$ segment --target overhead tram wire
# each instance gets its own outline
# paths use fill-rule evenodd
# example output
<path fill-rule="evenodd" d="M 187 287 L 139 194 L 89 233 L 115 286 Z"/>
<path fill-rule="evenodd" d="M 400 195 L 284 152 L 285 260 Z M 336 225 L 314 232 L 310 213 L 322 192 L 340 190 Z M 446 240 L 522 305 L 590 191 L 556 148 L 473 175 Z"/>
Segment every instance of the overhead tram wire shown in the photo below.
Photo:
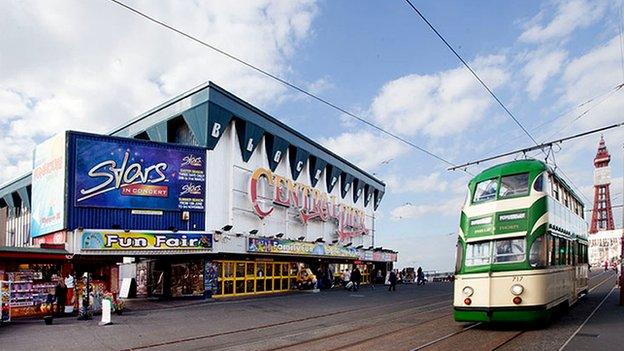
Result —
<path fill-rule="evenodd" d="M 359 121 L 380 132 L 404 143 L 450 166 L 456 166 L 452 162 L 398 135 L 386 130 L 379 126 L 325 99 L 314 94 L 299 86 L 289 82 L 267 71 L 256 66 L 196 37 L 165 23 L 118 0 L 109 0 L 109 1 L 130 11 L 137 15 L 206 47 L 257 72 L 274 80 L 292 89 L 324 104 Z M 472 174 L 466 170 L 462 170 L 467 173 Z"/>
<path fill-rule="evenodd" d="M 469 162 L 456 166 L 447 169 L 450 170 L 456 170 L 464 168 L 470 166 L 508 156 L 521 153 L 524 154 L 531 151 L 543 149 L 570 140 L 582 137 L 600 132 L 607 130 L 624 126 L 624 122 L 614 124 L 579 133 L 574 135 L 551 141 L 542 143 L 537 145 L 500 154 Z"/>
<path fill-rule="evenodd" d="M 459 54 L 438 31 L 431 23 L 413 4 L 410 0 L 405 0 L 406 2 L 427 25 L 470 72 L 488 92 L 492 97 L 503 109 L 507 114 L 517 125 L 531 140 L 536 146 L 530 149 L 541 149 L 542 153 L 547 154 L 544 150 L 542 144 L 539 144 L 535 138 L 531 134 L 513 114 L 498 97 L 476 73 L 471 67 Z M 467 172 L 465 164 L 464 167 L 460 166 L 453 167 L 449 169 L 460 169 Z M 570 183 L 582 194 L 581 190 L 574 185 L 573 181 L 569 179 Z"/>
<path fill-rule="evenodd" d="M 417 14 L 449 49 L 471 73 L 492 97 L 503 109 L 506 113 L 529 138 L 537 145 L 538 143 L 530 133 L 506 106 L 481 78 L 477 74 L 471 67 L 459 54 L 427 19 L 413 4 L 410 0 L 405 0 L 406 2 Z"/>

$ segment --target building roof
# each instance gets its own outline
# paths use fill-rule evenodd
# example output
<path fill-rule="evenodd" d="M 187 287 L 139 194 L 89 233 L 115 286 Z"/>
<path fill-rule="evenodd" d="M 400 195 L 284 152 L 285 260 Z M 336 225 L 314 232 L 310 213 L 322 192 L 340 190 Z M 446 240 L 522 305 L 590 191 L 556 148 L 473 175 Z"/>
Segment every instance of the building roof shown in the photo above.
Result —
<path fill-rule="evenodd" d="M 208 122 L 202 124 L 215 105 L 221 111 L 231 115 L 228 123 L 232 120 L 240 121 L 253 127 L 265 135 L 272 135 L 281 139 L 292 147 L 297 148 L 322 161 L 343 173 L 352 181 L 357 180 L 358 187 L 365 188 L 375 195 L 375 208 L 385 192 L 385 183 L 311 139 L 212 82 L 208 82 L 179 95 L 112 130 L 108 135 L 133 138 L 143 134 L 149 136 L 150 140 L 161 141 L 166 141 L 167 129 L 167 121 L 180 116 L 191 122 L 189 126 L 203 147 L 209 137 L 206 130 Z M 21 188 L 28 186 L 31 182 L 30 173 L 0 187 L 0 198 L 7 196 Z"/>

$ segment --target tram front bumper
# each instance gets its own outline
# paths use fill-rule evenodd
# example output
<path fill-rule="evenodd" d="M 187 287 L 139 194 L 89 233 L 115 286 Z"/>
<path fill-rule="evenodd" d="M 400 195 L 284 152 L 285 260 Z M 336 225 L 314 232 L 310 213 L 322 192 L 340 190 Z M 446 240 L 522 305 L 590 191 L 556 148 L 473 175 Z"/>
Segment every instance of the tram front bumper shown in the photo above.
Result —
<path fill-rule="evenodd" d="M 482 307 L 454 307 L 454 319 L 458 322 L 528 322 L 545 321 L 549 319 L 552 311 L 543 306 L 519 306 L 517 307 L 496 307 L 492 308 Z"/>

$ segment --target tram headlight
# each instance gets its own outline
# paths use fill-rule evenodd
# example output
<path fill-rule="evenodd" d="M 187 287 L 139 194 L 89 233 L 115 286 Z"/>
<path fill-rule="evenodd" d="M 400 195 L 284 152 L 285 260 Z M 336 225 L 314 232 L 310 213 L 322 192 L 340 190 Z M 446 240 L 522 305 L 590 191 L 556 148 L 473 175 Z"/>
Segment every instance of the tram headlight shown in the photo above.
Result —
<path fill-rule="evenodd" d="M 524 288 L 522 285 L 518 284 L 515 284 L 511 286 L 511 290 L 510 288 L 512 294 L 517 296 L 522 294 L 524 290 Z"/>
<path fill-rule="evenodd" d="M 474 292 L 473 288 L 467 286 L 463 288 L 462 292 L 466 297 L 470 297 L 472 296 Z"/>

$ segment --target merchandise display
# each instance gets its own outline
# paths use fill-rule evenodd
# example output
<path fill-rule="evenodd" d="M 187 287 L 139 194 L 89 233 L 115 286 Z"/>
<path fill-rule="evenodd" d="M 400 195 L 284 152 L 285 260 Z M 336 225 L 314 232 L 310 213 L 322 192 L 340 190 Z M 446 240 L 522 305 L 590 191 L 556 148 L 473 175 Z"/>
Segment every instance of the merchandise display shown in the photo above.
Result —
<path fill-rule="evenodd" d="M 11 322 L 11 313 L 10 304 L 12 284 L 8 281 L 0 281 L 0 323 L 5 322 Z"/>
<path fill-rule="evenodd" d="M 171 294 L 173 297 L 192 296 L 203 296 L 204 292 L 204 270 L 203 261 L 199 260 L 186 263 L 174 264 L 171 265 Z"/>

